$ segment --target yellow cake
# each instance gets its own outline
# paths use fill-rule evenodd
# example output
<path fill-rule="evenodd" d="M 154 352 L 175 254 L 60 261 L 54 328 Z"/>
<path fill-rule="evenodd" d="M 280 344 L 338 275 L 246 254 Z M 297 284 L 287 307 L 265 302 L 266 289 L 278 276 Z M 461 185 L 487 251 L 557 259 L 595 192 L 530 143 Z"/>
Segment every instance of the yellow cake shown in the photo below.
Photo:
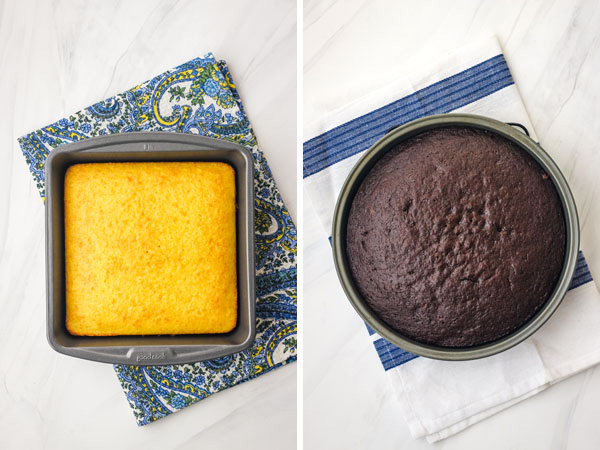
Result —
<path fill-rule="evenodd" d="M 66 326 L 71 334 L 93 336 L 125 335 L 227 333 L 236 326 L 237 314 L 236 235 L 235 212 L 235 176 L 233 168 L 227 164 L 216 162 L 154 162 L 150 163 L 107 163 L 79 164 L 69 167 L 65 175 L 64 196 L 65 221 Z"/>

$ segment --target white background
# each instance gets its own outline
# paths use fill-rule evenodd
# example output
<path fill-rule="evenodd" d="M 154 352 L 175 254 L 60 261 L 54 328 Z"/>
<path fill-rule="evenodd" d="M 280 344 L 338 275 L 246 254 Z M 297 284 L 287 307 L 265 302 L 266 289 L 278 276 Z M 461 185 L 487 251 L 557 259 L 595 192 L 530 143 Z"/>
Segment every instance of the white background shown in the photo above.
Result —
<path fill-rule="evenodd" d="M 147 426 L 138 428 L 111 365 L 79 360 L 54 353 L 45 340 L 44 233 L 44 207 L 17 144 L 17 137 L 128 88 L 183 62 L 211 51 L 219 58 L 227 60 L 262 150 L 266 155 L 292 217 L 296 220 L 296 4 L 291 0 L 206 2 L 192 1 L 66 1 L 0 0 L 0 449 L 175 448 L 294 448 L 296 440 L 296 363 L 286 366 L 252 381 L 220 393 Z"/>
<path fill-rule="evenodd" d="M 548 1 L 493 1 L 467 0 L 447 2 L 437 1 L 342 1 L 304 0 L 304 122 L 309 123 L 323 111 L 348 102 L 357 96 L 392 81 L 391 72 L 401 66 L 404 73 L 412 73 L 454 49 L 493 35 L 497 36 L 540 141 L 566 175 L 577 201 L 582 233 L 581 243 L 597 285 L 600 278 L 600 89 L 600 2 L 564 0 Z M 593 368 L 433 446 L 411 437 L 363 324 L 346 300 L 335 275 L 329 244 L 305 192 L 304 202 L 304 442 L 307 449 L 507 449 L 600 449 L 600 370 Z"/>

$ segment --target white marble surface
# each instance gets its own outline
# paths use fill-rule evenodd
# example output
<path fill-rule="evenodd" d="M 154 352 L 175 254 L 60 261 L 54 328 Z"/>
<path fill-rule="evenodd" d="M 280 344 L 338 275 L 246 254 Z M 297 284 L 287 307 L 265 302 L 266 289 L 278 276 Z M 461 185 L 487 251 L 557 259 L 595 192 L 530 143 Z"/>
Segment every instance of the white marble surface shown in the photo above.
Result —
<path fill-rule="evenodd" d="M 565 172 L 577 201 L 582 229 L 582 246 L 597 284 L 600 278 L 600 213 L 598 173 L 600 169 L 600 84 L 597 74 L 600 70 L 600 3 L 596 1 L 517 1 L 503 2 L 472 0 L 456 2 L 422 1 L 340 1 L 304 0 L 304 121 L 308 121 L 329 105 L 321 98 L 350 97 L 390 81 L 389 68 L 404 60 L 407 72 L 470 42 L 493 35 L 498 37 L 540 140 Z M 304 442 L 306 449 L 328 448 L 333 449 L 423 449 L 427 448 L 460 449 L 591 449 L 600 447 L 600 430 L 595 419 L 600 413 L 600 369 L 592 368 L 553 387 L 450 438 L 433 445 L 411 437 L 362 323 L 345 298 L 336 278 L 328 244 L 305 192 L 304 199 Z"/>
<path fill-rule="evenodd" d="M 68 1 L 0 0 L 0 221 L 0 424 L 0 449 L 166 448 L 294 448 L 296 440 L 296 363 L 216 395 L 146 427 L 138 428 L 111 366 L 67 357 L 50 350 L 45 335 L 44 241 L 43 206 L 18 148 L 17 137 L 120 91 L 187 60 L 210 51 L 228 62 L 261 145 L 292 215 L 296 219 L 296 4 L 291 0 L 207 2 L 187 1 Z"/>

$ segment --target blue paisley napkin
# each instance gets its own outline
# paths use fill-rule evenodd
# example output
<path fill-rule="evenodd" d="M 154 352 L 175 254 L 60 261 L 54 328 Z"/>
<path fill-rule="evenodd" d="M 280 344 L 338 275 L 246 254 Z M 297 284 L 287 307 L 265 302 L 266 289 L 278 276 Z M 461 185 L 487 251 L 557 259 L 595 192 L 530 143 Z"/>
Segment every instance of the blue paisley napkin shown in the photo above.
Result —
<path fill-rule="evenodd" d="M 296 234 L 295 227 L 277 189 L 265 157 L 261 152 L 226 63 L 209 54 L 204 58 L 196 58 L 113 97 L 107 99 L 20 138 L 19 144 L 40 193 L 44 199 L 44 164 L 49 151 L 67 143 L 101 135 L 139 131 L 167 131 L 197 134 L 238 143 L 252 151 L 254 158 L 255 215 L 257 323 L 256 338 L 251 348 L 237 354 L 200 363 L 166 366 L 147 366 L 115 365 L 114 368 L 139 426 L 150 423 L 218 392 L 261 375 L 296 359 L 296 292 Z"/>

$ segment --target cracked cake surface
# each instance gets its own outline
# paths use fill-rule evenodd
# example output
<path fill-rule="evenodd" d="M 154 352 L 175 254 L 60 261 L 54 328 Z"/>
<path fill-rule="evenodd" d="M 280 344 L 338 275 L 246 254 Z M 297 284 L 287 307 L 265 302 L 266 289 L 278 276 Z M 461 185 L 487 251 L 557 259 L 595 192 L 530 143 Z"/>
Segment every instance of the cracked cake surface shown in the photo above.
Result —
<path fill-rule="evenodd" d="M 532 157 L 511 141 L 488 131 L 466 127 L 443 127 L 424 132 L 403 142 L 380 159 L 363 180 L 352 203 L 347 223 L 346 250 L 350 269 L 357 288 L 377 316 L 404 335 L 420 342 L 448 347 L 467 347 L 494 341 L 517 329 L 535 314 L 551 295 L 562 270 L 566 246 L 565 221 L 560 199 L 551 179 Z"/>

